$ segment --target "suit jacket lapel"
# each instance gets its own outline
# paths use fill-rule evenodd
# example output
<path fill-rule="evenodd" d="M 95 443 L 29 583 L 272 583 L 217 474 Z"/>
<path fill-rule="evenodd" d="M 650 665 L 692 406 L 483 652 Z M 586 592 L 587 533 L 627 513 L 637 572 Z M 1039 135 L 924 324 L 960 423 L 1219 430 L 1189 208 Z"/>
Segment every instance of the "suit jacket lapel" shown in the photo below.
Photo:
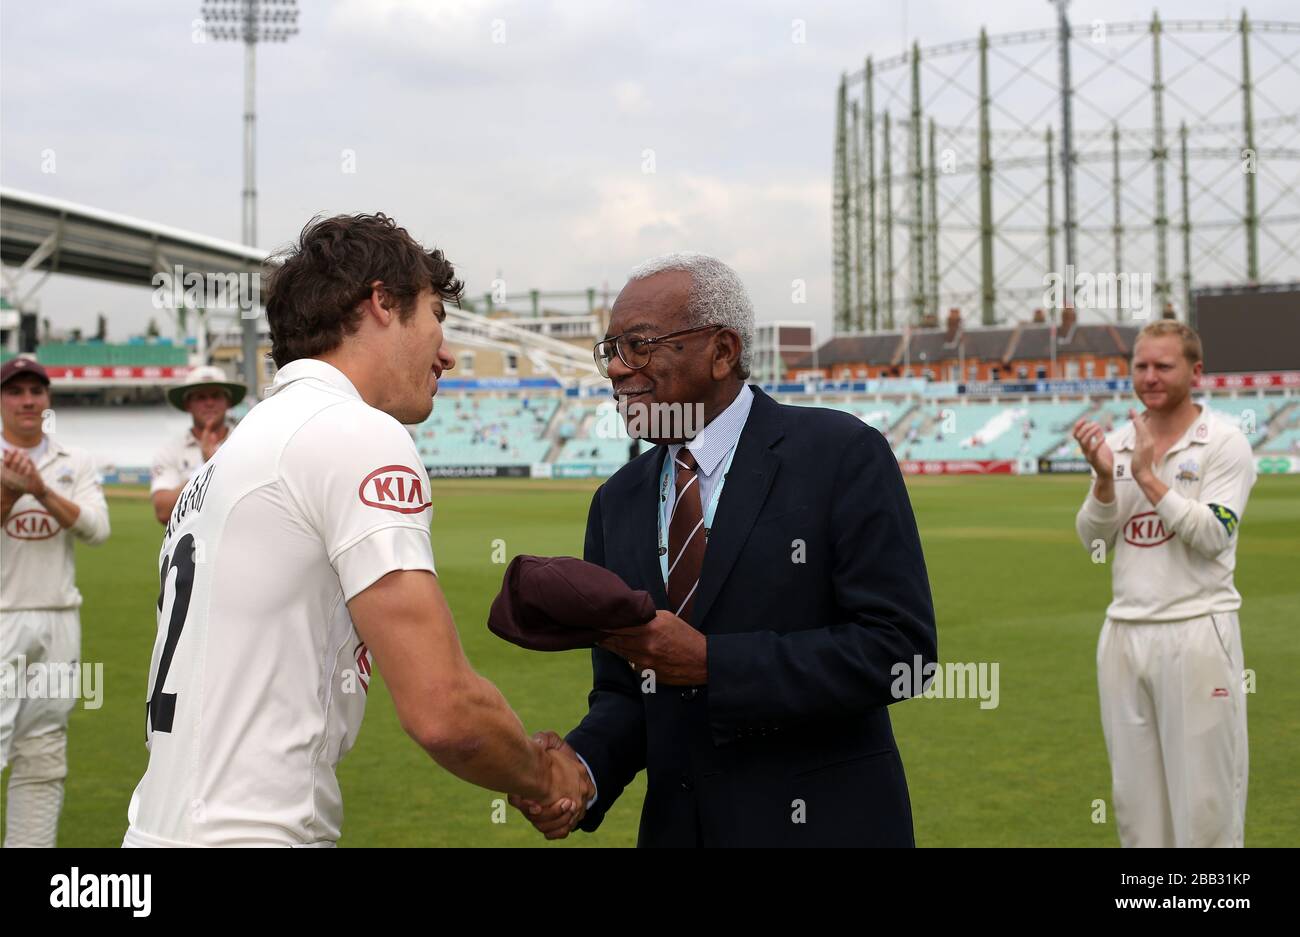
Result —
<path fill-rule="evenodd" d="M 626 524 L 625 534 L 634 558 L 634 567 L 642 579 L 644 590 L 650 593 L 657 608 L 667 608 L 668 602 L 657 553 L 659 510 L 659 478 L 667 448 L 658 445 L 655 457 L 646 460 L 645 469 L 630 491 L 624 515 Z"/>
<path fill-rule="evenodd" d="M 706 617 L 734 565 L 773 483 L 781 460 L 770 448 L 783 434 L 778 405 L 755 386 L 754 400 L 720 497 L 703 562 L 700 582 L 692 611 L 693 625 L 703 632 Z"/>

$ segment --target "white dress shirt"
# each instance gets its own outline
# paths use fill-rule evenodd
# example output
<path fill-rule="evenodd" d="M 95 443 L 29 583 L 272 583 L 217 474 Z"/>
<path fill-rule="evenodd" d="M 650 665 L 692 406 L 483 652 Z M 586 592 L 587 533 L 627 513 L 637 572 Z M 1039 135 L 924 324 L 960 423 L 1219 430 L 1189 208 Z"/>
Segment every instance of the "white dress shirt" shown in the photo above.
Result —
<path fill-rule="evenodd" d="M 696 459 L 702 509 L 707 512 L 712 497 L 723 475 L 718 470 L 737 445 L 752 406 L 753 391 L 747 384 L 743 386 L 732 402 L 693 439 L 684 444 Z M 671 516 L 676 496 L 675 485 L 669 485 L 665 510 L 666 516 Z M 668 447 L 668 460 L 674 461 L 683 444 L 673 444 Z"/>

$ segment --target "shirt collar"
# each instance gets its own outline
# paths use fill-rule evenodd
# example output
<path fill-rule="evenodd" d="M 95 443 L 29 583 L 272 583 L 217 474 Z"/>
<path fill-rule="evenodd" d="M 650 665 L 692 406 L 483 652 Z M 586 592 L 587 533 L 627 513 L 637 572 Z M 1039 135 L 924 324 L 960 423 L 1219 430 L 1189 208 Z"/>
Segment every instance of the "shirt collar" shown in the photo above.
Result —
<path fill-rule="evenodd" d="M 705 476 L 711 476 L 738 441 L 752 406 L 753 391 L 747 384 L 742 386 L 735 399 L 696 436 L 684 445 L 695 457 L 698 466 Z M 674 459 L 681 447 L 681 443 L 669 446 L 669 458 Z"/>
<path fill-rule="evenodd" d="M 1207 444 L 1212 430 L 1211 424 L 1212 418 L 1208 404 L 1199 402 L 1200 415 L 1166 453 L 1167 456 L 1192 444 Z M 1123 428 L 1117 440 L 1117 451 L 1133 450 L 1135 446 L 1135 429 L 1131 420 Z"/>
<path fill-rule="evenodd" d="M 327 384 L 333 388 L 361 400 L 361 396 L 347 376 L 336 367 L 322 360 L 313 358 L 303 358 L 292 361 L 279 369 L 273 382 L 264 392 L 264 397 L 269 397 L 281 391 L 290 384 L 298 380 L 313 379 Z"/>
<path fill-rule="evenodd" d="M 1188 428 L 1180 439 L 1169 451 L 1172 453 L 1192 444 L 1208 444 L 1212 428 L 1211 424 L 1212 418 L 1208 403 L 1199 403 L 1200 415 Z"/>

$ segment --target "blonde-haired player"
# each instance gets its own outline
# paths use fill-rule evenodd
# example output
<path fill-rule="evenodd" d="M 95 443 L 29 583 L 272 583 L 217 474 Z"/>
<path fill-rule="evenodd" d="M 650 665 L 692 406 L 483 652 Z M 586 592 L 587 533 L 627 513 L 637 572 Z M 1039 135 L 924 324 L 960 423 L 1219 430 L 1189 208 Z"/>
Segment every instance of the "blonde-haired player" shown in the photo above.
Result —
<path fill-rule="evenodd" d="M 1242 648 L 1237 614 L 1242 599 L 1232 583 L 1239 527 L 1256 474 L 1251 447 L 1236 425 L 1192 401 L 1191 391 L 1203 368 L 1200 337 L 1185 324 L 1163 319 L 1141 329 L 1134 346 L 1132 386 L 1146 409 L 1107 437 L 1092 420 L 1080 419 L 1072 430 L 1094 472 L 1094 483 L 1076 518 L 1076 530 L 1089 551 L 1104 541 L 1112 566 L 1113 595 L 1100 636 L 1097 657 L 1102 722 L 1112 771 L 1113 806 L 1123 846 L 1236 847 L 1243 846 L 1248 763 Z"/>

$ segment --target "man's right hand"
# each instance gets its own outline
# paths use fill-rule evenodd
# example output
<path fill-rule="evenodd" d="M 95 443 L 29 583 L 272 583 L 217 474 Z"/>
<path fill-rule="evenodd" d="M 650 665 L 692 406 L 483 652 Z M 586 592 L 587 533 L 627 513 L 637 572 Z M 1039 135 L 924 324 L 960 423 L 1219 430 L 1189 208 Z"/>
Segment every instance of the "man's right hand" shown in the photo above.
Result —
<path fill-rule="evenodd" d="M 595 794 L 595 789 L 587 768 L 564 739 L 554 732 L 547 731 L 535 734 L 532 739 L 544 748 L 552 763 L 553 793 L 548 795 L 547 802 L 542 803 L 511 795 L 507 800 L 517 809 L 548 839 L 564 839 L 582 820 L 588 803 Z"/>
<path fill-rule="evenodd" d="M 436 576 L 428 570 L 393 570 L 351 598 L 347 606 L 356 629 L 384 679 L 403 728 L 438 764 L 461 779 L 495 792 L 517 793 L 562 811 L 566 829 L 580 821 L 591 795 L 591 785 L 580 762 L 542 740 L 530 737 L 498 689 L 488 680 L 475 673 L 463 653 L 449 608 Z"/>
<path fill-rule="evenodd" d="M 1072 427 L 1072 436 L 1080 446 L 1086 459 L 1100 478 L 1114 478 L 1114 454 L 1105 440 L 1105 433 L 1097 423 L 1082 417 Z"/>
<path fill-rule="evenodd" d="M 224 417 L 214 417 L 205 424 L 198 437 L 201 452 L 205 463 L 211 459 L 224 440 L 225 429 Z"/>

